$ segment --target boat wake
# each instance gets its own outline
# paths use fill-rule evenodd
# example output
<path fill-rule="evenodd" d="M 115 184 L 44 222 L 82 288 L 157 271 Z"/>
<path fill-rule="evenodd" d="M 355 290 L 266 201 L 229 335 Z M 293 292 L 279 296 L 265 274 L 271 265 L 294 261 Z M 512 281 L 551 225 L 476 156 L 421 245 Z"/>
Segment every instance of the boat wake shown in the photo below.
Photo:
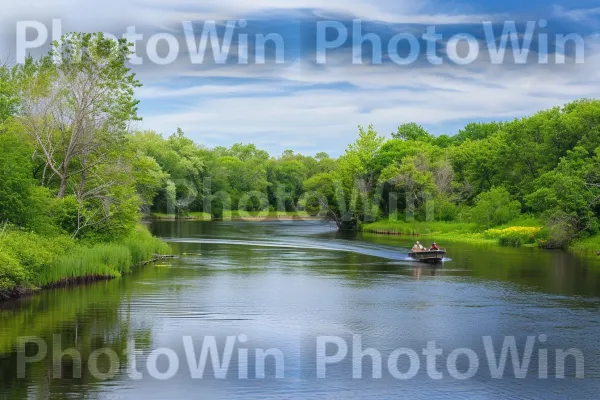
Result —
<path fill-rule="evenodd" d="M 300 242 L 282 241 L 254 241 L 230 239 L 198 238 L 163 238 L 164 241 L 174 243 L 190 243 L 220 245 L 250 246 L 259 247 L 282 248 L 303 250 L 303 249 L 344 252 L 362 254 L 397 261 L 416 261 L 409 257 L 407 249 L 399 249 L 394 247 L 345 241 L 329 241 L 326 246 L 315 241 L 304 239 Z"/>

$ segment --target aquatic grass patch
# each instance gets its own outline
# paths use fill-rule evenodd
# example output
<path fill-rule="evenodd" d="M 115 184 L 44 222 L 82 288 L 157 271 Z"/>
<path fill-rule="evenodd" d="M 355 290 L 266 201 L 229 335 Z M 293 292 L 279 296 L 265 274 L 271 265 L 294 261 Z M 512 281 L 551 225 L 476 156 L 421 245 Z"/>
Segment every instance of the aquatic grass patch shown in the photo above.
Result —
<path fill-rule="evenodd" d="M 272 209 L 267 211 L 255 211 L 233 210 L 231 212 L 231 219 L 262 219 L 275 220 L 280 218 L 285 219 L 290 219 L 315 218 L 320 216 L 315 214 L 311 214 L 305 210 L 291 211 L 277 211 Z"/>
<path fill-rule="evenodd" d="M 112 278 L 131 272 L 131 268 L 144 262 L 152 260 L 158 254 L 170 254 L 171 251 L 169 245 L 152 236 L 150 232 L 143 226 L 138 226 L 133 232 L 119 243 L 101 243 L 90 246 L 80 245 L 58 260 L 57 264 L 51 268 L 46 269 L 38 282 L 38 286 L 46 286 L 83 277 Z"/>
<path fill-rule="evenodd" d="M 442 239 L 466 242 L 496 242 L 501 245 L 535 245 L 542 246 L 547 236 L 546 230 L 540 226 L 539 220 L 525 216 L 508 224 L 495 228 L 483 230 L 476 224 L 472 223 L 450 222 L 435 221 L 425 222 L 380 221 L 363 226 L 363 231 L 378 234 L 405 235 L 430 237 L 437 240 Z"/>
<path fill-rule="evenodd" d="M 45 237 L 32 232 L 24 231 L 14 227 L 0 236 L 0 252 L 10 255 L 16 259 L 26 272 L 26 278 L 32 279 L 49 266 L 56 264 L 60 256 L 75 246 L 75 241 L 66 236 Z"/>
<path fill-rule="evenodd" d="M 59 259 L 57 263 L 45 269 L 37 278 L 35 282 L 36 286 L 42 287 L 86 277 L 92 278 L 109 277 L 117 277 L 124 273 L 128 273 L 131 267 L 132 259 L 129 249 L 126 246 L 117 244 L 100 244 L 89 247 L 81 245 L 70 251 Z"/>
<path fill-rule="evenodd" d="M 132 263 L 136 265 L 151 260 L 155 254 L 171 254 L 171 249 L 169 245 L 153 236 L 151 234 L 144 226 L 138 226 L 132 234 L 123 241 L 123 243 L 128 249 L 131 255 Z"/>
<path fill-rule="evenodd" d="M 546 233 L 542 227 L 511 226 L 503 229 L 489 229 L 484 232 L 484 238 L 499 240 L 497 241 L 502 245 L 513 245 L 518 246 L 522 245 L 543 243 L 546 237 Z"/>
<path fill-rule="evenodd" d="M 23 267 L 16 258 L 6 253 L 0 252 L 0 299 L 11 297 L 12 294 L 16 287 L 26 281 L 26 272 Z"/>
<path fill-rule="evenodd" d="M 44 274 L 47 269 L 57 264 L 59 258 L 75 245 L 74 241 L 67 236 L 45 237 L 9 225 L 0 235 L 0 299 L 11 297 L 16 294 L 29 291 L 35 289 L 37 280 L 40 275 Z"/>
<path fill-rule="evenodd" d="M 427 236 L 437 234 L 470 234 L 477 233 L 477 225 L 473 223 L 449 222 L 438 221 L 424 222 L 417 221 L 413 222 L 397 221 L 382 220 L 372 223 L 362 225 L 363 231 L 374 233 L 382 233 L 415 236 Z"/>
<path fill-rule="evenodd" d="M 151 218 L 161 220 L 174 220 L 178 219 L 191 220 L 212 221 L 212 217 L 210 213 L 202 212 L 189 212 L 182 214 L 162 213 L 158 212 L 154 212 L 150 214 Z"/>
<path fill-rule="evenodd" d="M 29 290 L 74 282 L 113 278 L 129 273 L 132 267 L 153 259 L 156 254 L 171 254 L 171 249 L 167 244 L 152 236 L 146 227 L 140 225 L 126 237 L 111 243 L 93 243 L 77 242 L 69 237 L 61 236 L 49 238 L 17 229 L 7 229 L 0 237 L 0 299 L 7 298 L 20 291 Z"/>
<path fill-rule="evenodd" d="M 573 243 L 569 247 L 569 249 L 582 253 L 588 253 L 595 256 L 597 251 L 600 251 L 600 235 L 596 235 L 594 236 L 578 240 Z"/>

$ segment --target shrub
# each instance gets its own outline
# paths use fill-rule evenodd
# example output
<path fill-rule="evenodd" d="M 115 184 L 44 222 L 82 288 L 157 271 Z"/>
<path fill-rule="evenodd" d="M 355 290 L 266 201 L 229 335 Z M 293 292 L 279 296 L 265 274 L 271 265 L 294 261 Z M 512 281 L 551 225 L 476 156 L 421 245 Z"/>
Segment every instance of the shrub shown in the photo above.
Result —
<path fill-rule="evenodd" d="M 533 244 L 537 243 L 541 240 L 544 240 L 545 233 L 542 227 L 530 227 L 514 226 L 503 229 L 490 229 L 484 232 L 484 237 L 488 239 L 497 239 L 501 245 L 513 245 L 517 246 L 525 244 Z"/>
<path fill-rule="evenodd" d="M 470 211 L 472 221 L 483 227 L 490 227 L 504 224 L 516 218 L 520 214 L 521 208 L 521 204 L 517 201 L 511 201 L 510 194 L 505 188 L 500 187 L 498 188 L 493 188 L 488 192 L 481 193 L 476 199 L 476 204 Z"/>
<path fill-rule="evenodd" d="M 15 258 L 24 269 L 26 279 L 35 285 L 36 277 L 43 271 L 51 266 L 56 264 L 60 256 L 73 247 L 74 243 L 71 239 L 65 236 L 59 236 L 51 238 L 44 237 L 31 232 L 27 232 L 13 228 L 0 237 L 0 247 L 2 251 Z"/>
<path fill-rule="evenodd" d="M 540 247 L 549 248 L 564 248 L 577 237 L 577 217 L 563 212 L 557 211 L 550 216 L 546 222 L 547 240 L 540 243 Z"/>
<path fill-rule="evenodd" d="M 8 298 L 16 287 L 22 285 L 26 278 L 26 272 L 16 258 L 6 253 L 0 247 L 0 299 Z"/>
<path fill-rule="evenodd" d="M 151 259 L 155 253 L 166 254 L 170 253 L 170 247 L 151 235 L 145 227 L 140 226 L 119 243 L 108 243 L 86 244 L 82 242 L 77 243 L 68 236 L 59 236 L 48 238 L 29 232 L 10 227 L 0 237 L 0 298 L 8 297 L 16 288 L 25 288 L 42 287 L 77 278 L 92 277 L 114 277 L 130 272 L 132 266 Z"/>

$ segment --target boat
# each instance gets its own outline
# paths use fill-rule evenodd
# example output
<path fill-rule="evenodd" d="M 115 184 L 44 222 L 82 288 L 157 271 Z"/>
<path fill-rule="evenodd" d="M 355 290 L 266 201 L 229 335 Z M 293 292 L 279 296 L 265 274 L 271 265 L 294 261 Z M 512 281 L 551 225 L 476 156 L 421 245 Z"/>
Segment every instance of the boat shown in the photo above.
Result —
<path fill-rule="evenodd" d="M 425 262 L 435 263 L 442 262 L 447 250 L 423 250 L 425 251 L 410 252 L 409 257 L 413 258 L 418 261 Z"/>

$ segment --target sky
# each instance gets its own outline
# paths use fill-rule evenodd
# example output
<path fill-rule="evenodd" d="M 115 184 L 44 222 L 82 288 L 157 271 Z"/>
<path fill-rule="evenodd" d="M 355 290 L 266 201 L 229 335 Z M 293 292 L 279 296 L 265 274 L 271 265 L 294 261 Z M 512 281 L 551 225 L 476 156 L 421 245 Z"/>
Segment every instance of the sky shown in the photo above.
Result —
<path fill-rule="evenodd" d="M 1 0 L 0 33 L 0 54 L 17 63 L 20 54 L 44 54 L 52 37 L 70 31 L 103 32 L 120 37 L 131 28 L 144 37 L 136 42 L 136 55 L 141 61 L 130 65 L 144 85 L 137 93 L 142 120 L 135 127 L 168 135 L 180 128 L 197 143 L 211 147 L 251 142 L 277 156 L 287 149 L 311 155 L 324 151 L 333 156 L 341 155 L 348 144 L 356 140 L 359 125 L 372 125 L 380 134 L 389 136 L 401 123 L 416 122 L 434 134 L 455 134 L 468 122 L 509 120 L 600 93 L 600 6 L 596 0 L 467 1 L 399 0 L 247 0 L 104 0 L 100 3 L 68 0 Z M 197 48 L 204 35 L 213 25 L 221 46 L 231 36 L 228 56 L 221 58 L 210 50 L 212 43 L 205 34 L 208 50 L 200 60 Z M 513 56 L 510 27 L 513 22 L 519 47 L 530 38 L 529 54 Z M 432 63 L 431 52 L 423 35 L 432 27 L 440 37 L 433 46 L 438 62 Z M 505 58 L 499 59 L 489 55 L 504 40 L 508 43 Z M 282 38 L 258 44 L 261 37 Z M 560 37 L 579 38 L 561 44 Z"/>

